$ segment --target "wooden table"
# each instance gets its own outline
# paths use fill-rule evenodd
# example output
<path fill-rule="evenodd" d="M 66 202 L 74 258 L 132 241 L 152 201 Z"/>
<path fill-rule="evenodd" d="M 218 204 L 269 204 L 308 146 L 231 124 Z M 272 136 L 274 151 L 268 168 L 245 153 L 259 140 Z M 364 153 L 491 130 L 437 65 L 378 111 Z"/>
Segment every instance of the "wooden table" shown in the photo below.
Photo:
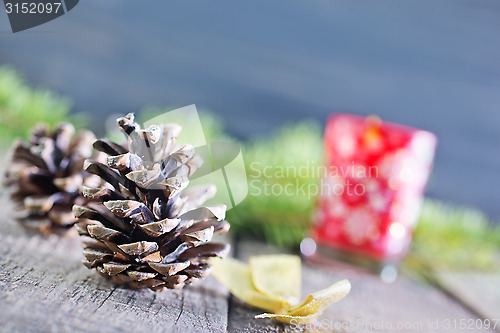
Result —
<path fill-rule="evenodd" d="M 0 330 L 4 332 L 246 332 L 288 332 L 295 331 L 293 327 L 266 320 L 253 319 L 260 311 L 242 304 L 229 295 L 227 291 L 211 277 L 180 291 L 153 292 L 149 290 L 133 290 L 117 287 L 80 263 L 82 257 L 79 239 L 71 238 L 28 236 L 18 224 L 5 217 L 13 207 L 3 199 L 0 232 Z M 304 263 L 303 269 L 303 298 L 308 293 L 328 286 L 344 277 L 352 282 L 352 293 L 341 302 L 328 308 L 313 331 L 354 332 L 392 332 L 396 331 L 413 332 L 443 332 L 447 320 L 478 319 L 475 315 L 439 290 L 427 285 L 418 284 L 409 278 L 402 275 L 394 284 L 386 285 L 376 276 L 358 268 L 339 263 L 327 266 Z M 233 245 L 233 255 L 245 261 L 252 254 L 275 253 L 279 250 L 263 244 L 250 241 L 240 241 Z M 458 331 L 450 328 L 449 332 Z"/>

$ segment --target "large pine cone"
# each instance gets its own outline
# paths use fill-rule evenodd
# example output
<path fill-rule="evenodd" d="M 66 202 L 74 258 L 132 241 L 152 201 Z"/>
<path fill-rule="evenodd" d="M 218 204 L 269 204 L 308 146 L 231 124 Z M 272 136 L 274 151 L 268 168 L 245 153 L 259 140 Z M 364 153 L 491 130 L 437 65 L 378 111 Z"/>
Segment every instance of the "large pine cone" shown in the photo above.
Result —
<path fill-rule="evenodd" d="M 180 126 L 173 124 L 153 126 L 143 130 L 135 123 L 133 113 L 118 119 L 118 124 L 128 136 L 128 148 L 106 140 L 97 140 L 93 147 L 109 155 L 104 163 L 88 161 L 86 170 L 99 176 L 107 182 L 109 186 L 98 188 L 84 187 L 82 191 L 87 198 L 96 200 L 83 206 L 74 206 L 75 216 L 84 219 L 76 225 L 83 238 L 85 265 L 95 269 L 104 276 L 112 278 L 114 282 L 136 288 L 149 288 L 155 291 L 167 288 L 180 288 L 208 275 L 211 267 L 207 262 L 209 257 L 226 255 L 230 246 L 222 243 L 209 243 L 214 233 L 225 233 L 229 228 L 228 222 L 224 221 L 226 207 L 222 205 L 211 207 L 198 207 L 215 194 L 215 185 L 191 187 L 183 191 L 189 183 L 188 179 L 203 162 L 190 145 L 178 146 L 175 139 L 180 130 Z"/>
<path fill-rule="evenodd" d="M 64 233 L 72 227 L 76 220 L 72 213 L 72 206 L 76 203 L 81 204 L 86 201 L 80 194 L 79 189 L 82 185 L 97 185 L 98 178 L 83 171 L 84 160 L 90 157 L 92 152 L 91 144 L 96 139 L 90 131 L 80 131 L 75 136 L 75 129 L 71 124 L 63 123 L 52 132 L 44 125 L 40 125 L 35 128 L 28 142 L 16 141 L 13 146 L 4 180 L 5 184 L 10 190 L 12 199 L 18 203 L 18 214 L 14 217 L 29 229 L 35 229 L 46 235 L 53 233 Z"/>

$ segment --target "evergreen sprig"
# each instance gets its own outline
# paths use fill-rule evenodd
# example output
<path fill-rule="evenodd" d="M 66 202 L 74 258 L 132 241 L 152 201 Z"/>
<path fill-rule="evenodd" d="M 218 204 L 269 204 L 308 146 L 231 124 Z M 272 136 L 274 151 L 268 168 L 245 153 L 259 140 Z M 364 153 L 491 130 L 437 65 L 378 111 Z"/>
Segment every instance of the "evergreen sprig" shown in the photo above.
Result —
<path fill-rule="evenodd" d="M 498 271 L 500 267 L 500 227 L 494 224 L 482 213 L 474 209 L 459 207 L 432 200 L 426 200 L 422 208 L 417 228 L 414 234 L 412 248 L 405 263 L 405 267 L 414 270 L 421 268 L 436 270 L 467 270 Z"/>
<path fill-rule="evenodd" d="M 6 66 L 0 66 L 0 145 L 5 146 L 9 144 L 15 137 L 27 138 L 30 131 L 36 124 L 42 122 L 48 124 L 53 127 L 57 124 L 64 121 L 72 121 L 78 127 L 84 127 L 82 115 L 77 117 L 69 114 L 72 104 L 69 99 L 59 96 L 48 90 L 40 88 L 33 88 L 27 85 L 23 79 L 12 67 Z"/>

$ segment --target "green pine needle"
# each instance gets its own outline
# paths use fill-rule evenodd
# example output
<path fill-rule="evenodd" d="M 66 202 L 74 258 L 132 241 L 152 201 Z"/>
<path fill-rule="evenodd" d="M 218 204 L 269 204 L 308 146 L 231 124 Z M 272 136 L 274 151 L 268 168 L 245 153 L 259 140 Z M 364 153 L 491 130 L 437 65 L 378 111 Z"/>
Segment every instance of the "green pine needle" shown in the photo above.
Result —
<path fill-rule="evenodd" d="M 411 251 L 405 263 L 407 268 L 423 266 L 433 270 L 470 270 L 493 271 L 498 270 L 500 266 L 500 228 L 492 223 L 480 212 L 476 210 L 448 205 L 427 199 L 422 208 L 417 228 L 415 232 Z"/>
<path fill-rule="evenodd" d="M 229 211 L 228 217 L 237 233 L 244 234 L 250 234 L 284 247 L 294 247 L 304 238 L 310 225 L 314 202 L 314 197 L 308 195 L 309 189 L 318 185 L 318 168 L 320 164 L 322 153 L 322 131 L 320 126 L 313 122 L 304 122 L 296 125 L 287 125 L 271 137 L 258 139 L 245 145 L 243 149 L 243 155 L 245 162 L 249 187 L 249 192 L 247 197 L 241 204 Z"/>
<path fill-rule="evenodd" d="M 45 89 L 37 88 L 32 88 L 26 85 L 24 81 L 21 77 L 13 68 L 6 66 L 0 66 L 0 145 L 5 146 L 10 145 L 12 140 L 17 137 L 27 138 L 29 133 L 34 126 L 39 123 L 45 123 L 52 127 L 63 121 L 71 121 L 78 127 L 85 127 L 83 115 L 68 115 L 72 104 L 69 99 L 58 96 L 50 91 Z"/>

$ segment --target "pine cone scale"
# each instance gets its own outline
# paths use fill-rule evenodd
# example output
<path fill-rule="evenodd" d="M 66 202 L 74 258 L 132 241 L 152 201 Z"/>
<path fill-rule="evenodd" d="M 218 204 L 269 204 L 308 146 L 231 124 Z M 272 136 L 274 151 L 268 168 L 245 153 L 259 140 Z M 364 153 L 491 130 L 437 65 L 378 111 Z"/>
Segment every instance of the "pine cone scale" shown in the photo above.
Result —
<path fill-rule="evenodd" d="M 124 271 L 132 265 L 128 264 L 124 264 L 110 262 L 104 263 L 103 264 L 103 269 L 107 275 L 115 275 L 120 273 Z"/>
<path fill-rule="evenodd" d="M 98 139 L 93 143 L 93 147 L 97 150 L 105 153 L 111 156 L 114 156 L 121 155 L 129 152 L 126 149 L 120 145 L 114 143 L 109 140 L 105 139 Z"/>

